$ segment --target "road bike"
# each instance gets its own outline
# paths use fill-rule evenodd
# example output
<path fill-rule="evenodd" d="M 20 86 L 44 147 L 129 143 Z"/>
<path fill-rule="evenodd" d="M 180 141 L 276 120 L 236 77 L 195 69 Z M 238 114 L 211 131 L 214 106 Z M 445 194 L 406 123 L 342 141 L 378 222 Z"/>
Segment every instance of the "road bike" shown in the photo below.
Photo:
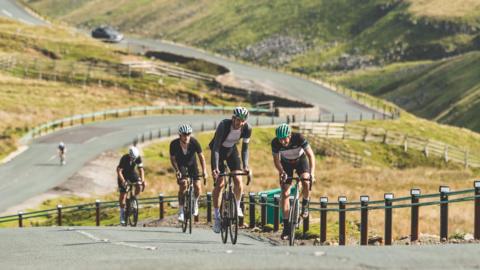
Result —
<path fill-rule="evenodd" d="M 299 226 L 301 219 L 300 213 L 300 209 L 299 194 L 302 192 L 299 190 L 303 185 L 298 184 L 303 180 L 310 182 L 309 188 L 311 191 L 312 185 L 311 178 L 305 179 L 298 177 L 287 177 L 286 181 L 295 181 L 295 185 L 293 187 L 295 191 L 293 196 L 293 200 L 291 200 L 290 207 L 289 215 L 288 219 L 290 231 L 289 240 L 289 245 L 292 246 L 294 245 L 295 237 L 295 231 Z"/>
<path fill-rule="evenodd" d="M 127 181 L 126 191 L 127 195 L 126 202 L 126 209 L 125 213 L 126 223 L 125 225 L 129 225 L 133 227 L 135 227 L 137 224 L 139 212 L 139 208 L 138 201 L 133 191 L 134 190 L 133 186 L 140 185 L 141 181 L 135 182 L 131 182 Z M 142 190 L 143 192 L 143 188 L 142 186 Z"/>
<path fill-rule="evenodd" d="M 185 178 L 187 178 L 188 183 L 187 188 L 187 189 L 184 193 L 184 207 L 184 220 L 182 223 L 182 231 L 185 233 L 187 230 L 187 226 L 189 230 L 190 235 L 192 232 L 193 214 L 195 201 L 193 182 L 194 184 L 193 176 L 189 176 L 187 173 L 187 175 L 183 175 L 180 177 Z M 206 185 L 206 180 L 203 174 L 198 176 L 204 179 L 204 185 Z"/>
<path fill-rule="evenodd" d="M 238 227 L 239 221 L 235 198 L 233 190 L 233 185 L 232 181 L 235 176 L 247 176 L 248 180 L 246 186 L 250 183 L 252 176 L 250 172 L 242 172 L 238 173 L 231 172 L 227 173 L 223 173 L 219 174 L 219 177 L 228 177 L 228 181 L 226 183 L 222 197 L 220 207 L 221 231 L 221 235 L 223 243 L 227 243 L 229 233 L 232 244 L 236 244 L 238 235 Z"/>

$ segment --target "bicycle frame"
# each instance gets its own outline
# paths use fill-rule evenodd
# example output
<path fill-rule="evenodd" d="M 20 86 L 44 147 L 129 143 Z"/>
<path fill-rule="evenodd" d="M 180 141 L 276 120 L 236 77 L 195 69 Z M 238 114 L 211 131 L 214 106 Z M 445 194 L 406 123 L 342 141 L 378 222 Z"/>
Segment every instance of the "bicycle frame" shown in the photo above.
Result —
<path fill-rule="evenodd" d="M 293 186 L 295 189 L 295 193 L 293 197 L 293 200 L 291 200 L 289 214 L 289 223 L 290 229 L 289 244 L 290 246 L 294 245 L 295 235 L 295 231 L 296 229 L 299 225 L 300 221 L 300 217 L 299 212 L 300 212 L 299 205 L 299 194 L 304 192 L 300 192 L 299 183 L 299 182 L 304 181 L 309 181 L 310 183 L 309 188 L 311 191 L 312 185 L 312 183 L 311 178 L 307 179 L 305 179 L 298 177 L 287 177 L 286 181 L 287 181 L 291 180 L 296 182 Z M 303 191 L 303 184 L 302 186 L 302 191 Z"/>
<path fill-rule="evenodd" d="M 187 189 L 183 195 L 184 197 L 184 220 L 182 224 L 182 232 L 186 232 L 188 226 L 190 235 L 192 232 L 193 215 L 194 195 L 193 197 L 194 192 L 194 188 L 193 183 L 194 183 L 193 176 L 192 177 L 187 174 L 186 175 L 182 175 L 181 174 L 180 179 L 187 179 Z M 204 178 L 204 185 L 206 184 L 206 180 L 203 174 L 198 176 Z"/>

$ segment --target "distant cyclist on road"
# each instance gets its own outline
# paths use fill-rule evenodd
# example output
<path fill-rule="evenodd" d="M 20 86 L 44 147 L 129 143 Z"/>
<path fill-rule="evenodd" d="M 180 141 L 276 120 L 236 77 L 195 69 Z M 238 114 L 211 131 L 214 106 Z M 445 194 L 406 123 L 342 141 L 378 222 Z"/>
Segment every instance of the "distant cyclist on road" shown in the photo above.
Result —
<path fill-rule="evenodd" d="M 224 177 L 219 177 L 219 173 L 224 173 L 226 168 L 225 164 L 225 160 L 231 172 L 236 173 L 245 172 L 249 172 L 248 161 L 248 146 L 252 131 L 252 126 L 247 123 L 247 119 L 249 113 L 247 109 L 242 107 L 236 107 L 233 111 L 232 118 L 223 120 L 217 127 L 214 137 L 210 143 L 209 146 L 212 151 L 211 161 L 212 173 L 215 183 L 213 194 L 214 211 L 215 221 L 213 228 L 215 233 L 220 233 L 220 214 L 219 207 L 221 200 L 221 191 L 225 184 Z M 243 190 L 243 185 L 241 176 L 234 176 L 234 190 L 238 216 L 243 218 L 243 213 L 240 207 L 241 198 Z M 242 168 L 238 151 L 236 145 L 243 138 L 242 149 L 242 154 L 243 168 Z"/>
<path fill-rule="evenodd" d="M 125 211 L 127 190 L 127 182 L 135 184 L 135 189 L 134 193 L 136 197 L 140 192 L 140 187 L 144 190 L 146 183 L 144 175 L 144 171 L 143 164 L 139 151 L 135 146 L 131 146 L 128 151 L 128 154 L 123 155 L 120 160 L 119 164 L 117 168 L 117 176 L 118 186 L 120 193 L 119 197 L 120 211 L 120 225 L 126 225 L 125 215 Z M 136 167 L 138 171 L 138 175 L 135 169 Z"/>
<path fill-rule="evenodd" d="M 198 216 L 198 202 L 201 192 L 201 186 L 198 168 L 195 154 L 197 154 L 202 167 L 202 175 L 206 178 L 207 174 L 205 158 L 202 152 L 202 149 L 198 141 L 193 137 L 191 135 L 193 131 L 190 125 L 184 124 L 180 125 L 178 130 L 179 138 L 173 140 L 170 144 L 170 160 L 172 165 L 175 170 L 177 177 L 177 182 L 179 186 L 178 198 L 179 202 L 179 207 L 178 220 L 183 223 L 184 219 L 184 215 L 183 211 L 184 201 L 184 194 L 187 189 L 187 176 L 191 177 L 194 181 L 194 191 L 195 199 L 193 209 L 193 216 Z"/>
<path fill-rule="evenodd" d="M 58 152 L 60 160 L 60 164 L 63 165 L 67 164 L 66 163 L 65 159 L 66 149 L 65 145 L 63 141 L 61 141 L 58 146 Z"/>
<path fill-rule="evenodd" d="M 307 141 L 301 133 L 292 133 L 289 124 L 282 124 L 276 128 L 276 137 L 272 140 L 271 144 L 274 164 L 279 174 L 280 184 L 282 191 L 282 195 L 283 221 L 283 229 L 281 237 L 284 241 L 289 235 L 290 231 L 288 219 L 290 207 L 289 196 L 290 198 L 290 190 L 292 185 L 292 181 L 286 181 L 287 177 L 292 177 L 294 170 L 301 179 L 306 179 L 302 181 L 303 186 L 302 215 L 304 218 L 308 217 L 308 207 L 310 192 L 308 179 L 314 180 L 315 164 L 315 156 Z"/>

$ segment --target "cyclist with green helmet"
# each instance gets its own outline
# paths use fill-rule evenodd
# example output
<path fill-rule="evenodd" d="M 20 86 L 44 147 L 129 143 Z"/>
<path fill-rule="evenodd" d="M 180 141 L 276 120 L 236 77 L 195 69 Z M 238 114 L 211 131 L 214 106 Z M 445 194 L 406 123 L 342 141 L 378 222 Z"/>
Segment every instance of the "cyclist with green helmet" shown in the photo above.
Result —
<path fill-rule="evenodd" d="M 314 180 L 315 164 L 315 156 L 307 141 L 301 133 L 292 133 L 290 126 L 287 124 L 282 124 L 276 128 L 276 137 L 272 140 L 271 144 L 274 164 L 279 174 L 281 188 L 282 190 L 281 203 L 283 211 L 283 229 L 281 237 L 284 240 L 288 238 L 290 231 L 288 220 L 288 216 L 290 208 L 290 204 L 289 200 L 292 181 L 287 181 L 287 177 L 293 177 L 294 170 L 301 179 L 304 186 L 303 190 L 302 211 L 302 215 L 304 218 L 308 217 L 308 205 L 310 193 L 309 184 L 309 179 Z"/>
<path fill-rule="evenodd" d="M 221 191 L 225 184 L 224 177 L 219 177 L 219 173 L 224 173 L 226 168 L 225 162 L 232 173 L 249 172 L 248 159 L 248 145 L 252 132 L 252 126 L 246 122 L 249 114 L 248 109 L 241 107 L 236 107 L 233 111 L 232 118 L 221 121 L 216 130 L 214 137 L 208 146 L 212 152 L 211 158 L 212 174 L 215 184 L 213 192 L 213 198 L 215 222 L 213 227 L 214 233 L 220 233 L 220 214 L 219 207 L 221 200 Z M 243 218 L 243 213 L 240 206 L 241 198 L 243 191 L 242 176 L 234 176 L 234 190 L 238 216 Z M 243 140 L 241 157 L 243 162 L 243 168 L 242 168 L 238 151 L 236 145 L 241 140 Z"/>

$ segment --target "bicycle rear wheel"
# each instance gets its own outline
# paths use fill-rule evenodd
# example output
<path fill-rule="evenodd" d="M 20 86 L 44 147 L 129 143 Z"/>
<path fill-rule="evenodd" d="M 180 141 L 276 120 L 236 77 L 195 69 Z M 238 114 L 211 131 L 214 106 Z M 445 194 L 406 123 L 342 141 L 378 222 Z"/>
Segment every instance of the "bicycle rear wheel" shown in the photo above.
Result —
<path fill-rule="evenodd" d="M 289 244 L 291 246 L 293 246 L 295 242 L 295 235 L 296 227 L 298 222 L 299 216 L 298 218 L 299 212 L 299 202 L 298 197 L 295 197 L 293 201 L 293 206 L 292 204 L 290 208 L 289 223 L 290 227 Z"/>
<path fill-rule="evenodd" d="M 184 198 L 183 200 L 184 204 L 183 209 L 184 217 L 183 221 L 181 225 L 182 225 L 182 232 L 186 232 L 188 224 L 188 218 L 189 208 L 188 204 L 189 200 L 188 192 L 185 192 L 184 194 Z"/>
<path fill-rule="evenodd" d="M 238 235 L 238 215 L 235 198 L 233 194 L 233 193 L 230 194 L 229 207 L 230 225 L 229 227 L 230 237 L 232 244 L 236 244 Z"/>
<path fill-rule="evenodd" d="M 227 242 L 228 238 L 229 218 L 228 209 L 228 201 L 227 194 L 225 191 L 222 197 L 220 208 L 221 222 L 221 232 L 222 242 L 225 244 Z"/>
<path fill-rule="evenodd" d="M 138 206 L 138 202 L 136 198 L 137 197 L 131 197 L 127 202 L 128 216 L 128 221 L 130 225 L 130 226 L 134 227 L 137 225 L 138 217 L 138 213 L 139 211 Z"/>

